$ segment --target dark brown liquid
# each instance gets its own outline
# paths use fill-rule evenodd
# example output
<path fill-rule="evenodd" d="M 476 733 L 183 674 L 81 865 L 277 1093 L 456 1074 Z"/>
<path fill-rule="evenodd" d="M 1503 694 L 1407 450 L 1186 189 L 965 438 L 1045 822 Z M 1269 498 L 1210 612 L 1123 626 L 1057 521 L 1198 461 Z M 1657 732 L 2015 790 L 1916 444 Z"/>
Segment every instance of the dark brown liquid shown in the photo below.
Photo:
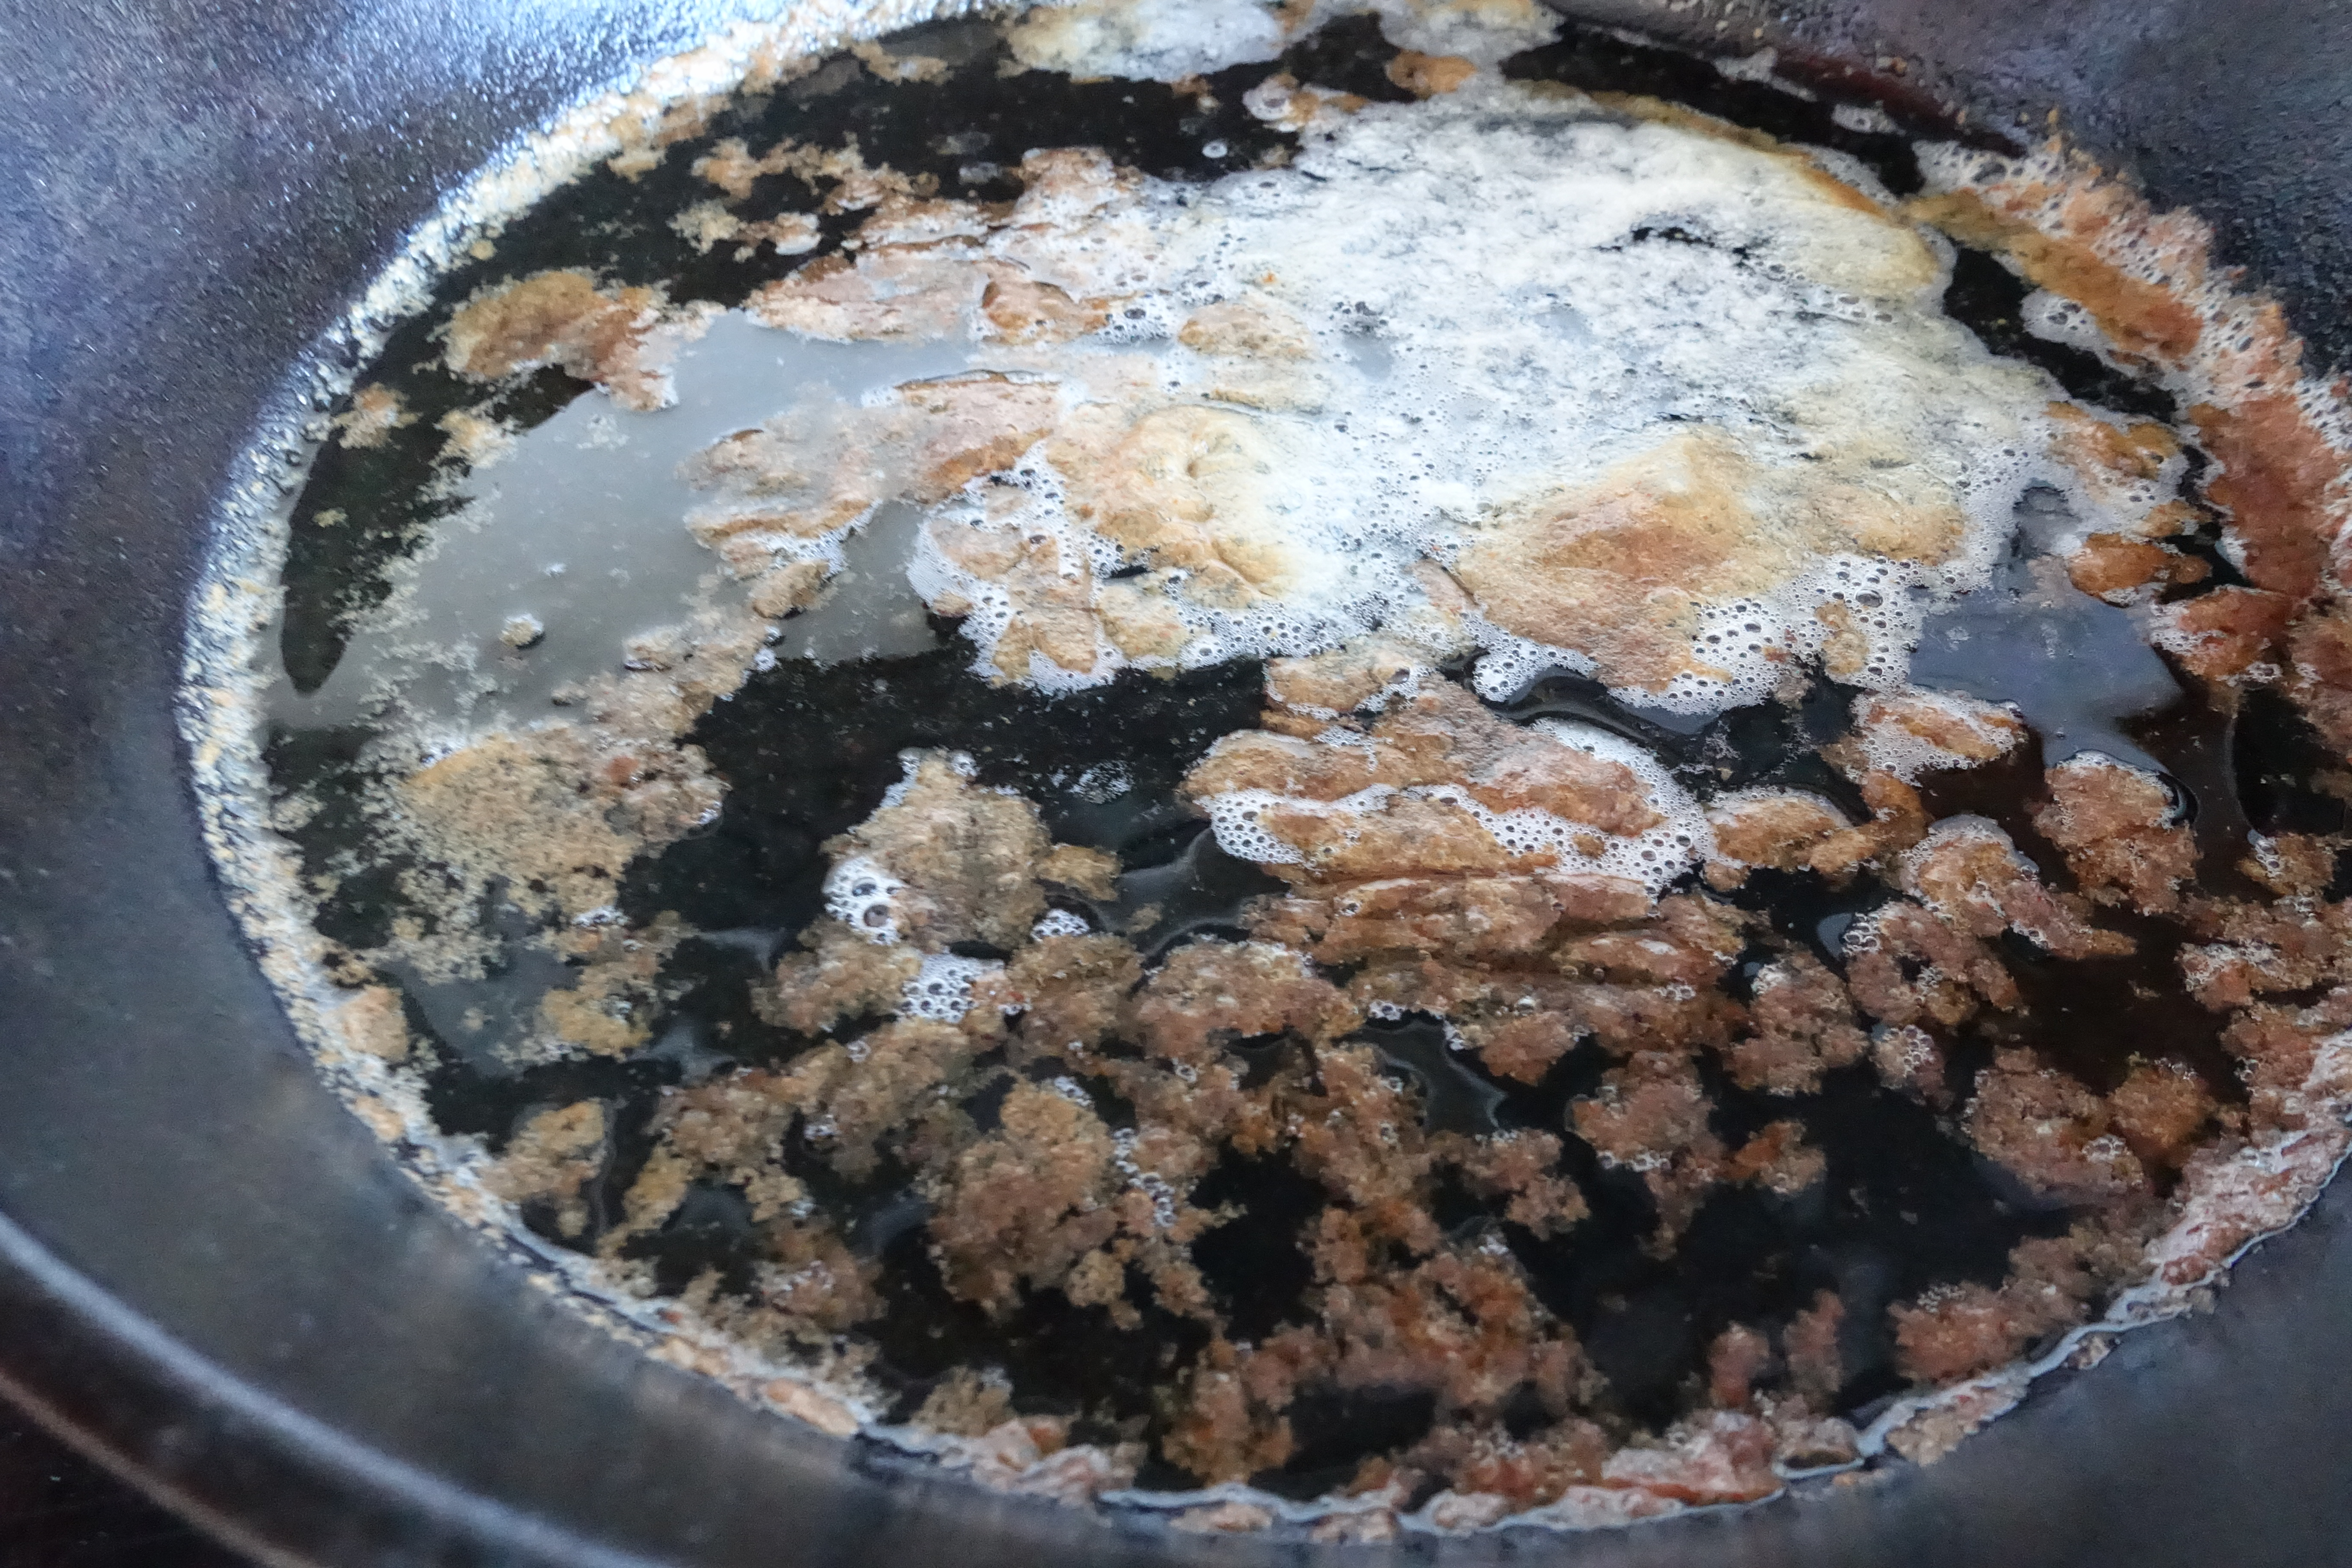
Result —
<path fill-rule="evenodd" d="M 1256 723 L 1265 672 L 1254 661 L 1054 698 L 988 684 L 944 623 L 932 651 L 828 666 L 790 661 L 754 676 L 689 733 L 728 788 L 718 821 L 628 868 L 614 901 L 633 924 L 673 910 L 696 931 L 667 960 L 654 1046 L 635 1056 L 515 1067 L 460 1047 L 445 1020 L 469 1006 L 511 1005 L 538 954 L 528 919 L 508 905 L 483 911 L 510 968 L 485 984 L 450 988 L 402 980 L 436 1121 L 500 1148 L 532 1111 L 591 1098 L 605 1106 L 613 1153 L 587 1191 L 587 1229 L 565 1238 L 543 1208 L 523 1215 L 552 1241 L 593 1253 L 653 1149 L 652 1120 L 663 1091 L 749 1066 L 782 1065 L 821 1043 L 761 1019 L 749 994 L 823 909 L 824 843 L 872 814 L 912 747 L 969 752 L 984 784 L 1011 786 L 1036 804 L 1055 837 L 1119 857 L 1118 898 L 1066 906 L 1097 930 L 1122 930 L 1152 963 L 1191 941 L 1239 936 L 1246 905 L 1281 884 L 1221 852 L 1175 788 L 1216 738 Z M 1434 1208 L 1452 1235 L 1496 1234 L 1609 1382 L 1612 1410 L 1633 1426 L 1660 1427 L 1688 1409 L 1709 1341 L 1733 1323 L 1779 1328 L 1826 1289 L 1845 1302 L 1840 1410 L 1862 1416 L 1902 1387 L 1885 1309 L 1940 1283 L 2000 1281 L 2018 1240 L 2063 1232 L 2074 1217 L 1974 1152 L 1950 1119 L 1882 1087 L 1867 1063 L 1831 1073 L 1816 1094 L 1744 1091 L 1702 1061 L 1717 1134 L 1731 1146 L 1787 1118 L 1828 1158 L 1828 1179 L 1790 1198 L 1749 1186 L 1717 1187 L 1666 1256 L 1650 1247 L 1658 1211 L 1643 1182 L 1568 1134 L 1563 1163 L 1592 1213 L 1563 1234 L 1541 1239 L 1449 1179 Z M 2301 784 L 2316 768 L 2296 721 L 2255 700 L 2235 717 L 2210 709 L 2102 604 L 2021 610 L 2024 552 L 1993 586 L 1930 623 L 1919 680 L 2023 706 L 2035 737 L 1996 763 L 1922 782 L 1930 814 L 1989 816 L 2063 889 L 2065 862 L 2032 826 L 2045 765 L 2086 746 L 2162 768 L 2196 821 L 2210 885 L 2234 893 L 2247 832 L 2343 825 L 2343 806 Z M 420 416 L 380 449 L 325 453 L 296 512 L 283 653 L 297 688 L 317 689 L 340 658 L 352 617 L 382 600 L 386 565 L 416 544 L 436 512 L 418 493 L 440 447 L 433 419 L 476 396 L 435 364 L 430 331 L 490 275 L 577 265 L 730 306 L 798 260 L 696 256 L 666 220 L 701 194 L 686 174 L 698 142 L 634 184 L 597 172 L 510 226 L 495 265 L 461 268 L 368 373 Z M 829 70 L 721 118 L 707 137 L 856 139 L 868 162 L 939 176 L 943 193 L 998 198 L 1009 190 L 958 183 L 965 166 L 1044 145 L 1097 145 L 1147 172 L 1194 180 L 1246 164 L 1288 140 L 1238 107 L 1265 66 L 1211 78 L 1214 111 L 1157 84 L 999 76 L 992 33 L 957 24 L 908 45 L 959 62 L 944 82 L 891 87 Z M 795 1131 L 783 1159 L 859 1255 L 879 1260 L 887 1312 L 866 1327 L 903 1418 L 955 1368 L 992 1367 L 1011 1377 L 1016 1409 L 1076 1415 L 1078 1439 L 1165 1430 L 1170 1372 L 1199 1352 L 1208 1329 L 1166 1312 L 1133 1280 L 1134 1328 L 1046 1290 L 994 1317 L 949 1290 L 925 1239 L 929 1209 L 890 1156 L 866 1179 L 845 1180 Z M 2213 1016 L 2180 999 L 2176 931 L 2150 920 L 2102 916 L 2139 941 L 2134 956 L 2060 963 L 2018 942 L 2003 952 L 2026 1004 L 1945 1038 L 1956 1105 L 1997 1044 L 2024 1039 L 2095 1090 L 2114 1087 L 2135 1055 L 2182 1061 L 2221 1097 L 2241 1095 Z M 1814 791 L 1866 817 L 1857 789 L 1820 755 L 1848 731 L 1853 691 L 1817 679 L 1802 697 L 1695 722 L 1625 705 L 1589 680 L 1557 673 L 1496 707 L 1514 721 L 1562 716 L 1597 723 L 1654 750 L 1700 798 L 1763 784 Z M 1236 1340 L 1304 1320 L 1311 1274 L 1297 1233 L 1329 1197 L 1283 1161 L 1227 1153 L 1192 1196 L 1241 1211 L 1196 1244 L 1195 1257 Z M 359 857 L 320 908 L 320 931 L 357 951 L 385 943 L 410 865 L 370 854 L 362 731 L 278 732 L 268 752 L 275 787 L 324 803 L 293 837 L 313 875 Z M 1654 93 L 1863 157 L 1898 192 L 1917 187 L 1916 163 L 1903 139 L 1843 132 L 1815 104 L 1585 28 L 1510 63 L 1509 75 Z M 1562 1131 L 1612 1060 L 1587 1041 L 1532 1087 L 1491 1078 L 1425 1016 L 1364 1030 L 1438 1131 Z M 1302 1395 L 1293 1459 L 1265 1485 L 1310 1496 L 1420 1435 L 1433 1416 L 1426 1393 L 1375 1390 Z M 2133 413 L 2169 416 L 2163 394 L 2017 328 L 2022 285 L 1990 258 L 1963 251 L 1946 304 L 1996 350 L 2041 363 L 2071 390 Z M 659 1229 L 625 1245 L 673 1293 L 706 1272 L 747 1293 L 763 1241 L 740 1192 L 702 1183 Z M 1759 871 L 1728 899 L 1836 967 L 1852 921 L 1895 894 L 1876 881 Z M 1303 81 L 1393 100 L 1375 25 L 1360 18 L 1329 26 L 1283 60 Z M 508 395 L 501 410 L 528 426 L 584 389 L 553 370 Z M 987 1130 L 1016 1072 L 999 1054 L 978 1061 L 966 1110 Z M 1234 1044 L 1257 1076 L 1298 1059 L 1302 1043 L 1278 1037 Z M 1133 1117 L 1107 1079 L 1081 1083 L 1113 1128 Z M 1736 992 L 1771 954 L 1760 946 L 1732 975 Z M 349 513 L 340 529 L 307 525 L 330 507 Z M 1191 1483 L 1162 1464 L 1142 1484 Z M 1506 1410 L 1506 1425 L 1536 1425 L 1542 1412 Z"/>

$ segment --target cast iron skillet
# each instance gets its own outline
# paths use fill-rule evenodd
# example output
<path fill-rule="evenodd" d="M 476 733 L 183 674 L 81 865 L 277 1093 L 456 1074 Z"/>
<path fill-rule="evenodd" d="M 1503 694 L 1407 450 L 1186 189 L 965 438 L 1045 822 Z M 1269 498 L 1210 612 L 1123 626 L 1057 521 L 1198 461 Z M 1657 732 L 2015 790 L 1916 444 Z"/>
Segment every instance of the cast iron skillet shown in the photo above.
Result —
<path fill-rule="evenodd" d="M 697 0 L 329 0 L 299 7 L 254 0 L 0 0 L 0 1386 L 79 1444 L 244 1548 L 278 1562 L 351 1563 L 745 1563 L 1265 1561 L 1299 1555 L 1251 1539 L 1202 1541 L 988 1496 L 798 1430 L 625 1350 L 558 1310 L 421 1196 L 320 1084 L 240 942 L 200 847 L 171 710 L 186 593 L 234 455 L 278 395 L 285 370 L 446 191 L 504 142 L 584 90 L 698 38 L 727 7 Z M 2243 1263 L 2215 1312 L 2132 1334 L 2096 1373 L 2058 1381 L 1938 1466 L 1822 1495 L 1581 1538 L 1517 1535 L 1449 1542 L 1439 1555 L 1467 1563 L 1529 1554 L 1590 1563 L 2305 1565 L 2352 1561 L 2352 1194 L 2337 1189 L 2303 1226 Z M 1782 45 L 1785 63 L 1882 95 L 1898 113 L 1965 102 L 1976 125 L 2040 128 L 2052 107 L 2084 145 L 2217 221 L 2226 255 L 2282 297 L 2324 365 L 2352 351 L 2341 294 L 2352 274 L 2352 10 L 2331 0 L 1820 0 L 1772 12 L 1597 0 L 1573 9 L 1714 48 Z"/>

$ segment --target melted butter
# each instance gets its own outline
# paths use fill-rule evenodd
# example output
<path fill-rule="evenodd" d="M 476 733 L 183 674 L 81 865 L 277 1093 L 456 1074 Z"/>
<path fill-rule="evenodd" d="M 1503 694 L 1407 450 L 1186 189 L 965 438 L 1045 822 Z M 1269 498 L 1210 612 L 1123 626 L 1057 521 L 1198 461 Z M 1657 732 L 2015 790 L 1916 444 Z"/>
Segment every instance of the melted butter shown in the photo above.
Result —
<path fill-rule="evenodd" d="M 1403 618 L 1436 646 L 1485 647 L 1481 689 L 1499 694 L 1547 667 L 1580 669 L 1656 704 L 1705 712 L 1763 695 L 1790 660 L 1827 652 L 1845 679 L 1899 688 L 1919 599 L 1944 603 L 1985 583 L 2020 496 L 2046 466 L 2048 387 L 2033 371 L 1993 358 L 1937 309 L 1941 258 L 1924 234 L 1806 157 L 1660 110 L 1479 81 L 1431 102 L 1325 114 L 1298 164 L 1187 188 L 1121 174 L 1066 153 L 1031 158 L 1030 188 L 1009 221 L 966 222 L 920 249 L 869 248 L 841 279 L 777 294 L 764 318 L 799 332 L 898 341 L 917 320 L 1027 394 L 1019 419 L 971 399 L 924 435 L 932 479 L 971 477 L 933 503 L 911 580 L 937 611 L 963 617 L 980 672 L 1060 690 L 1101 684 L 1124 668 L 1197 668 L 1235 657 L 1315 653 Z M 1017 285 L 1060 301 L 1010 323 L 1003 302 Z M 1446 564 L 1465 594 L 1433 598 L 1423 561 Z M 1051 401 L 1053 425 L 1014 459 L 977 472 L 1034 429 Z M 868 225 L 886 239 L 906 229 L 905 216 Z"/>
<path fill-rule="evenodd" d="M 960 620 L 978 674 L 1057 692 L 1103 685 L 1126 668 L 1167 670 L 1327 650 L 1381 627 L 1445 657 L 1479 649 L 1478 689 L 1500 700 L 1550 668 L 1578 671 L 1649 706 L 1702 715 L 1760 698 L 1809 658 L 1855 685 L 1900 689 L 1923 614 L 1986 586 L 2031 484 L 2067 483 L 2093 524 L 2106 513 L 2053 437 L 2048 384 L 2036 371 L 1992 356 L 1939 310 L 1939 243 L 1812 157 L 1664 104 L 1507 86 L 1485 74 L 1424 103 L 1318 110 L 1297 163 L 1191 186 L 1139 176 L 1083 151 L 1030 153 L 1010 208 L 908 196 L 879 170 L 857 247 L 776 282 L 676 352 L 673 406 L 636 413 L 596 394 L 509 443 L 457 484 L 458 507 L 320 693 L 279 706 L 304 725 L 404 711 L 427 734 L 529 721 L 561 690 L 610 668 L 625 638 L 731 603 L 736 580 L 764 616 L 816 605 L 765 657 L 849 658 L 923 644 L 922 611 Z"/>

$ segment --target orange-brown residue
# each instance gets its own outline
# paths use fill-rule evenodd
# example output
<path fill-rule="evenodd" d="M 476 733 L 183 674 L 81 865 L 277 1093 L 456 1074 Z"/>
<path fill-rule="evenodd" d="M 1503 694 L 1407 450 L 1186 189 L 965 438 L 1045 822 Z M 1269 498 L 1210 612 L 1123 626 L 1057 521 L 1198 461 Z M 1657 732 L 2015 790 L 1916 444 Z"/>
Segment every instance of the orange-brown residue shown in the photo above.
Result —
<path fill-rule="evenodd" d="M 1432 681 L 1389 706 L 1361 745 L 1328 743 L 1258 731 L 1225 736 L 1185 780 L 1184 793 L 1199 800 L 1237 790 L 1259 790 L 1316 802 L 1332 802 L 1380 784 L 1396 788 L 1452 784 L 1495 812 L 1533 808 L 1612 834 L 1637 834 L 1664 821 L 1632 769 L 1496 718 L 1467 693 L 1448 682 Z"/>
<path fill-rule="evenodd" d="M 2255 586 L 2301 600 L 2315 593 L 2327 568 L 2347 458 L 2312 428 L 2294 397 L 2284 393 L 2243 398 L 2228 407 L 2201 403 L 2187 411 L 2219 469 L 2206 483 L 2207 494 L 2230 511 L 2232 527 L 2246 548 L 2245 574 Z"/>
<path fill-rule="evenodd" d="M 2009 256 L 2031 282 L 2084 306 L 2105 333 L 2126 352 L 2177 367 L 2197 348 L 2204 328 L 2200 316 L 2169 289 L 2130 275 L 2079 241 L 2049 234 L 2024 218 L 1996 208 L 1976 192 L 1964 190 L 1915 200 L 1906 209 L 1963 244 Z"/>
<path fill-rule="evenodd" d="M 2145 913 L 2166 913 L 2178 907 L 2179 887 L 2195 874 L 2198 849 L 2189 826 L 2174 820 L 2174 806 L 2162 784 L 2154 776 L 2094 753 L 2074 757 L 2048 770 L 2051 802 L 2034 812 L 2034 826 L 2065 853 L 2069 868 L 2095 901 L 2127 903 Z"/>
<path fill-rule="evenodd" d="M 1958 544 L 1966 524 L 1955 497 L 1924 481 L 1905 483 L 1868 469 L 1858 453 L 1808 468 L 1764 467 L 1726 431 L 1680 433 L 1609 469 L 1600 479 L 1504 508 L 1472 535 L 1452 570 L 1494 623 L 1524 637 L 1590 655 L 1609 685 L 1661 690 L 1677 676 L 1724 677 L 1691 647 L 1700 606 L 1772 593 L 1822 554 L 1843 551 L 1915 561 L 1940 561 Z"/>
<path fill-rule="evenodd" d="M 2154 644 L 2177 657 L 2192 674 L 2215 682 L 2232 684 L 2258 674 L 2273 659 L 2276 645 L 2294 614 L 2296 603 L 2286 595 L 2256 588 L 2225 585 L 2189 599 L 2156 608 Z"/>
<path fill-rule="evenodd" d="M 2167 545 L 2105 532 L 2091 535 L 2067 561 L 2068 579 L 2081 591 L 2118 603 L 2128 602 L 2137 590 L 2153 585 L 2180 585 L 2201 582 L 2210 574 L 2208 563 Z"/>
<path fill-rule="evenodd" d="M 1477 73 L 1474 62 L 1458 56 L 1433 56 L 1409 49 L 1401 51 L 1386 65 L 1385 73 L 1391 81 L 1419 98 L 1424 99 L 1457 90 Z"/>
<path fill-rule="evenodd" d="M 551 364 L 604 387 L 624 406 L 645 411 L 664 406 L 671 397 L 667 356 L 676 342 L 695 330 L 698 318 L 668 313 L 659 289 L 636 286 L 601 288 L 586 271 L 560 268 L 482 291 L 454 312 L 444 332 L 445 358 L 451 371 L 472 379 L 496 382 L 522 371 Z"/>

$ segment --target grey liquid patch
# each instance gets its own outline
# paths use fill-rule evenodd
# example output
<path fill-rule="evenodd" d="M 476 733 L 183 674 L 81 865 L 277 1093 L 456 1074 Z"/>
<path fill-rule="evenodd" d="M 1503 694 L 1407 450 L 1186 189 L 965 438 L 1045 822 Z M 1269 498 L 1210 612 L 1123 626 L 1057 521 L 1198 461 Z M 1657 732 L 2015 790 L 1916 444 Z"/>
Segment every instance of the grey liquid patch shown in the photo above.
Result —
<path fill-rule="evenodd" d="M 908 581 L 906 564 L 913 554 L 923 515 L 919 507 L 894 501 L 877 508 L 870 520 L 843 543 L 844 563 L 811 609 L 786 621 L 772 651 L 775 659 L 809 658 L 820 664 L 924 652 L 937 646 L 939 639 L 928 623 L 926 605 Z"/>
<path fill-rule="evenodd" d="M 721 586 L 719 560 L 692 540 L 683 520 L 701 498 L 678 477 L 678 465 L 713 442 L 800 404 L 854 403 L 900 383 L 964 369 L 969 346 L 818 342 L 762 327 L 731 311 L 677 355 L 675 405 L 650 414 L 623 411 L 600 393 L 586 394 L 517 440 L 503 458 L 466 476 L 457 492 L 468 504 L 437 529 L 391 603 L 360 626 L 330 680 L 306 699 L 281 679 L 272 693 L 271 716 L 295 728 L 317 728 L 403 716 L 414 723 L 482 731 L 545 717 L 555 689 L 618 668 L 625 637 L 677 621 L 699 592 Z M 514 616 L 536 616 L 545 637 L 522 652 L 499 642 L 500 626 Z"/>
<path fill-rule="evenodd" d="M 488 911 L 488 923 L 498 938 L 499 957 L 484 978 L 431 982 L 408 964 L 389 964 L 388 970 L 441 1040 L 474 1069 L 493 1074 L 513 1070 L 509 1054 L 540 1031 L 538 1003 L 546 993 L 566 987 L 576 973 L 541 942 L 533 921 L 510 904 L 499 903 Z"/>
<path fill-rule="evenodd" d="M 2045 767 L 2094 750 L 2135 767 L 2162 773 L 2163 766 L 2122 732 L 2121 721 L 2168 708 L 2180 697 L 2179 684 L 2147 642 L 2138 616 L 2075 589 L 2055 553 L 2018 553 L 1997 569 L 1991 584 L 1927 617 L 1911 668 L 1916 684 L 2014 705 L 2042 737 Z M 2020 543 L 2029 551 L 2056 541 L 2069 520 L 2052 491 L 2037 488 L 2019 508 Z"/>

